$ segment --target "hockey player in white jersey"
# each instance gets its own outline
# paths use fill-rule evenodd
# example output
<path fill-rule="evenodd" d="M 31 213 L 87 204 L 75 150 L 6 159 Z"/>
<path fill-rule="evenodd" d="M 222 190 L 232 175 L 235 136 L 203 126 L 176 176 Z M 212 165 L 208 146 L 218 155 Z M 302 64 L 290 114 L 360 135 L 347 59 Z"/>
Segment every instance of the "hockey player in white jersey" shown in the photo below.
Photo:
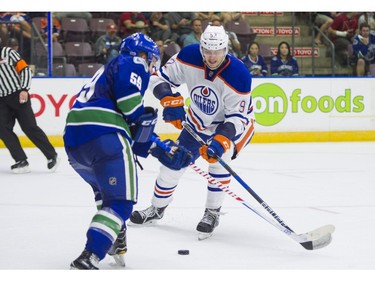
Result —
<path fill-rule="evenodd" d="M 172 124 L 179 129 L 183 129 L 176 142 L 186 147 L 194 154 L 193 162 L 200 156 L 209 162 L 209 174 L 217 180 L 226 185 L 230 183 L 230 174 L 212 157 L 217 154 L 227 163 L 234 159 L 244 146 L 248 144 L 253 134 L 254 128 L 254 121 L 252 117 L 251 83 L 252 79 L 245 65 L 240 61 L 228 53 L 228 36 L 222 26 L 208 26 L 203 33 L 199 44 L 195 44 L 184 47 L 163 66 L 156 74 L 151 76 L 149 87 L 164 107 L 163 114 L 164 121 Z M 155 183 L 152 204 L 148 209 L 133 212 L 129 220 L 135 224 L 145 224 L 162 218 L 167 207 L 171 202 L 178 183 L 186 168 L 176 171 L 162 165 Z M 202 220 L 198 223 L 197 228 L 199 235 L 202 239 L 211 236 L 213 231 L 219 222 L 220 211 L 224 198 L 224 193 L 212 184 L 208 183 L 206 206 Z M 183 97 L 178 93 L 173 93 L 172 88 L 177 87 L 186 82 L 191 102 L 185 112 Z M 201 146 L 182 126 L 183 121 L 192 127 L 208 145 Z"/>

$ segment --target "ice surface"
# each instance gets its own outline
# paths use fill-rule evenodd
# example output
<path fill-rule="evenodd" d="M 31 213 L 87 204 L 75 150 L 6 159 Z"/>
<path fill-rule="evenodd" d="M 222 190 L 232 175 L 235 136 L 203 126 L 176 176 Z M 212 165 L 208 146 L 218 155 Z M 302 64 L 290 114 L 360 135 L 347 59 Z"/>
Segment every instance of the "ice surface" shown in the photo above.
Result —
<path fill-rule="evenodd" d="M 226 214 L 221 217 L 220 224 L 211 238 L 199 242 L 195 228 L 203 214 L 206 194 L 205 179 L 190 169 L 184 174 L 176 191 L 174 200 L 167 209 L 164 218 L 156 224 L 142 227 L 128 226 L 128 252 L 126 256 L 126 270 L 190 270 L 194 269 L 215 270 L 307 270 L 375 270 L 375 245 L 374 241 L 375 219 L 375 142 L 250 144 L 230 166 L 296 233 L 305 233 L 326 224 L 333 224 L 336 228 L 332 243 L 326 248 L 314 251 L 308 251 L 274 227 L 263 220 L 231 197 L 226 196 L 222 210 Z M 69 165 L 63 148 L 57 148 L 62 161 L 56 173 L 48 173 L 46 160 L 38 149 L 28 147 L 27 152 L 32 173 L 17 175 L 10 173 L 10 166 L 14 163 L 7 149 L 0 149 L 0 269 L 57 269 L 64 270 L 69 268 L 69 263 L 80 254 L 84 247 L 86 230 L 96 210 L 90 188 L 74 171 Z M 148 207 L 153 193 L 153 184 L 158 172 L 159 162 L 151 156 L 141 160 L 144 170 L 139 172 L 139 203 L 134 206 L 136 210 Z M 249 203 L 260 206 L 233 177 L 230 189 Z M 106 257 L 100 264 L 100 269 L 118 269 L 110 257 Z M 176 254 L 179 249 L 190 249 L 190 255 L 184 256 Z M 196 164 L 206 171 L 208 165 L 199 159 Z M 253 273 L 246 273 L 249 278 Z"/>

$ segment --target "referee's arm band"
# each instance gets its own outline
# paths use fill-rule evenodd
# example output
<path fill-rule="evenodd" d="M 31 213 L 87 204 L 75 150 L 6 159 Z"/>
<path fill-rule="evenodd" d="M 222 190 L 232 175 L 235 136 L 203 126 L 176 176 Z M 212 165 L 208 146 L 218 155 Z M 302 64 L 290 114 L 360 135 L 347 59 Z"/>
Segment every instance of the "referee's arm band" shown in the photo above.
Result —
<path fill-rule="evenodd" d="M 27 67 L 28 67 L 28 65 L 25 60 L 22 59 L 18 61 L 15 66 L 17 73 L 21 73 L 21 71 Z"/>

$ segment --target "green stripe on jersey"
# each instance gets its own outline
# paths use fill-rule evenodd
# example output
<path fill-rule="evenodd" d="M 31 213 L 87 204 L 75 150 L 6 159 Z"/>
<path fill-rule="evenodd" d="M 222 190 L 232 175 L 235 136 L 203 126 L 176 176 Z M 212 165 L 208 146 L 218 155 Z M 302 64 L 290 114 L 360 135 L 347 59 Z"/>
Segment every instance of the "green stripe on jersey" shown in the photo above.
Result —
<path fill-rule="evenodd" d="M 122 151 L 124 164 L 125 184 L 126 193 L 125 195 L 125 199 L 130 201 L 137 202 L 137 171 L 131 146 L 129 142 L 125 137 L 118 133 L 118 137 L 120 142 L 121 142 L 123 148 Z"/>
<path fill-rule="evenodd" d="M 136 177 L 137 170 L 136 172 L 135 162 L 133 159 L 133 155 L 132 150 L 128 141 L 124 138 L 123 137 L 125 144 L 125 148 L 126 152 L 125 154 L 127 157 L 128 168 L 128 172 L 126 173 L 126 177 L 128 177 L 126 184 L 127 184 L 126 189 L 127 199 L 136 202 L 136 195 L 135 191 L 136 187 Z"/>
<path fill-rule="evenodd" d="M 90 123 L 94 123 L 100 126 L 107 126 L 123 128 L 129 136 L 131 136 L 130 131 L 128 125 L 124 119 L 123 119 L 122 115 L 113 111 L 89 108 L 78 109 L 72 109 L 69 113 L 67 117 L 67 125 L 71 124 Z"/>
<path fill-rule="evenodd" d="M 142 103 L 143 98 L 139 92 L 139 95 L 134 96 L 128 99 L 123 99 L 119 101 L 118 100 L 117 106 L 124 114 L 128 114 L 134 110 L 135 109 L 139 107 Z"/>

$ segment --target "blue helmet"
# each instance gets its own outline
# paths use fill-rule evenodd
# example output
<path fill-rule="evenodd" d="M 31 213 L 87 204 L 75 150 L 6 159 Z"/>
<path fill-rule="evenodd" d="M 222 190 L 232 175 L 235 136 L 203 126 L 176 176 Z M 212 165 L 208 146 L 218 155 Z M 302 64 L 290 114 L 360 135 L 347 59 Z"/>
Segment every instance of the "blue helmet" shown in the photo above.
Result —
<path fill-rule="evenodd" d="M 137 56 L 141 51 L 146 52 L 147 56 L 148 63 L 151 63 L 153 58 L 154 58 L 158 61 L 160 58 L 160 52 L 158 47 L 154 41 L 148 36 L 140 32 L 131 35 L 123 39 L 121 43 L 119 48 L 121 53 L 125 54 L 129 54 L 133 56 Z"/>

